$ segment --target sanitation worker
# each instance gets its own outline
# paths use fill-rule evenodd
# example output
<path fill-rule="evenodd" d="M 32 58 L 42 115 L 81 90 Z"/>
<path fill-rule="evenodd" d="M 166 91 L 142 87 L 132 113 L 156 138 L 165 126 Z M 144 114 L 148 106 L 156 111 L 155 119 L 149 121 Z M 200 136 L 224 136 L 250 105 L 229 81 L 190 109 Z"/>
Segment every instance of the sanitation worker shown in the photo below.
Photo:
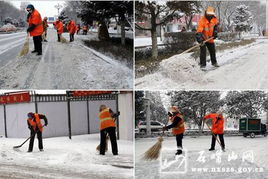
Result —
<path fill-rule="evenodd" d="M 111 142 L 112 147 L 112 151 L 113 155 L 118 155 L 118 151 L 116 135 L 116 126 L 114 118 L 117 118 L 120 114 L 120 112 L 116 113 L 115 113 L 110 109 L 105 106 L 107 105 L 101 105 L 99 109 L 100 130 L 100 136 L 101 140 L 100 145 L 100 155 L 105 155 L 106 139 L 107 134 L 109 135 Z"/>
<path fill-rule="evenodd" d="M 171 124 L 167 126 L 163 127 L 163 130 L 167 130 L 172 128 L 172 134 L 176 136 L 177 147 L 177 151 L 175 155 L 179 155 L 182 154 L 182 143 L 183 135 L 185 130 L 184 121 L 183 117 L 177 106 L 172 106 L 169 110 L 168 114 L 171 122 Z"/>
<path fill-rule="evenodd" d="M 74 40 L 74 35 L 76 31 L 76 26 L 74 21 L 73 20 L 69 20 L 68 24 L 67 25 L 67 29 L 69 32 L 70 38 L 70 42 L 73 42 Z"/>
<path fill-rule="evenodd" d="M 33 49 L 32 53 L 37 53 L 37 55 L 42 55 L 42 42 L 43 26 L 43 22 L 40 13 L 36 10 L 32 4 L 29 4 L 26 9 L 28 13 L 27 18 L 28 25 L 27 32 L 28 33 L 33 37 L 34 47 L 34 51 Z"/>
<path fill-rule="evenodd" d="M 225 150 L 224 135 L 224 118 L 221 112 L 217 112 L 219 113 L 210 113 L 204 116 L 204 120 L 211 119 L 212 119 L 212 129 L 211 127 L 212 137 L 211 148 L 208 150 L 211 151 L 215 150 L 215 144 L 217 137 L 217 135 L 219 135 L 220 143 L 221 147 L 223 151 Z"/>
<path fill-rule="evenodd" d="M 214 67 L 219 67 L 219 66 L 216 59 L 216 55 L 215 44 L 213 39 L 215 39 L 217 38 L 218 30 L 218 21 L 215 15 L 215 11 L 214 8 L 209 6 L 206 10 L 205 13 L 205 15 L 199 20 L 196 33 L 196 38 L 197 42 L 201 44 L 200 49 L 200 67 L 201 69 L 205 69 L 206 67 L 206 47 L 207 47 L 210 54 L 210 58 L 211 62 Z M 210 38 L 214 38 L 205 43 L 203 42 L 206 40 Z"/>
<path fill-rule="evenodd" d="M 57 19 L 53 24 L 55 29 L 57 30 L 58 42 L 62 41 L 61 40 L 61 36 L 63 32 L 63 24 L 61 20 L 59 19 Z"/>
<path fill-rule="evenodd" d="M 42 33 L 44 34 L 43 37 L 43 41 L 46 42 L 48 41 L 46 40 L 47 34 L 47 29 L 49 26 L 48 27 L 47 17 L 44 17 L 43 22 L 43 28 L 44 32 Z"/>
<path fill-rule="evenodd" d="M 43 119 L 45 123 L 44 126 L 47 126 L 48 124 L 48 122 L 46 116 L 42 114 L 34 113 L 30 112 L 27 114 L 28 118 L 27 120 L 28 128 L 29 128 L 31 132 L 30 134 L 31 136 L 29 145 L 28 152 L 32 152 L 34 143 L 35 134 L 37 134 L 37 136 L 39 144 L 39 150 L 42 151 L 43 151 L 43 145 L 42 138 L 43 126 L 41 122 L 41 119 Z"/>

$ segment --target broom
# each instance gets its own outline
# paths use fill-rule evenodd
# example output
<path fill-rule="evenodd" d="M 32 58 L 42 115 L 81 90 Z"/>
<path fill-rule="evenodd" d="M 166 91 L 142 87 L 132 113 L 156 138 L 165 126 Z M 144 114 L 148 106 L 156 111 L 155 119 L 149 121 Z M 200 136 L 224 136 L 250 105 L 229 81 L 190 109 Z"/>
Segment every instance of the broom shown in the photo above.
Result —
<path fill-rule="evenodd" d="M 162 147 L 163 138 L 164 132 L 164 130 L 163 130 L 160 137 L 158 137 L 158 141 L 150 148 L 144 153 L 143 159 L 146 160 L 154 160 L 158 159 L 159 155 L 160 155 L 160 151 Z M 165 125 L 166 126 L 169 120 L 168 119 Z"/>
<path fill-rule="evenodd" d="M 61 33 L 60 37 L 60 41 L 63 43 L 67 43 L 67 41 L 62 35 Z"/>
<path fill-rule="evenodd" d="M 24 55 L 28 54 L 29 50 L 29 35 L 27 35 L 25 42 L 18 56 L 19 57 L 26 56 Z"/>
<path fill-rule="evenodd" d="M 106 143 L 105 152 L 109 151 L 108 150 L 108 143 L 109 137 L 110 136 L 106 135 Z M 100 143 L 96 148 L 97 151 L 100 151 Z"/>

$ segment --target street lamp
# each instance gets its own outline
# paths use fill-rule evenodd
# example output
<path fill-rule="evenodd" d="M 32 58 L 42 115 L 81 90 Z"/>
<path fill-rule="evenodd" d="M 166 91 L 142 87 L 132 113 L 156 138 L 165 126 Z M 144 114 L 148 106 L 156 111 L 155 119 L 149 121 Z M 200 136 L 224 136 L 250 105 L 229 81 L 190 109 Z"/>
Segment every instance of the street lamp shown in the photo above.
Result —
<path fill-rule="evenodd" d="M 58 3 L 58 4 L 54 6 L 58 11 L 58 17 L 59 15 L 59 11 L 63 6 Z"/>

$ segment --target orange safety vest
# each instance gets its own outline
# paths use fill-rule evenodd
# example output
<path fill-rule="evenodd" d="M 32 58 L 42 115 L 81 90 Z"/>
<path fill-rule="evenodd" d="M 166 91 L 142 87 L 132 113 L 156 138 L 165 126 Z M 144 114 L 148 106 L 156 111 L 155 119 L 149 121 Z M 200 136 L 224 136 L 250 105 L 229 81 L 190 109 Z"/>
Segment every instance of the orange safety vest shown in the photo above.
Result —
<path fill-rule="evenodd" d="M 179 123 L 178 123 L 176 127 L 172 128 L 172 134 L 175 135 L 181 134 L 184 133 L 185 129 L 183 116 L 182 115 L 178 113 L 176 116 L 171 117 L 170 121 L 173 123 L 173 122 L 176 117 L 180 117 L 181 119 Z"/>
<path fill-rule="evenodd" d="M 197 29 L 197 33 L 202 33 L 205 40 L 213 36 L 214 26 L 218 24 L 218 21 L 216 17 L 213 17 L 210 21 L 210 22 L 207 20 L 205 16 L 201 17 L 201 18 L 198 23 Z M 212 40 L 209 40 L 208 43 L 214 43 L 214 42 L 213 38 Z"/>
<path fill-rule="evenodd" d="M 70 21 L 67 26 L 67 30 L 68 30 L 70 34 L 74 34 L 76 31 L 76 26 L 74 21 Z"/>
<path fill-rule="evenodd" d="M 57 30 L 58 35 L 59 34 L 62 34 L 63 32 L 63 23 L 60 21 L 55 21 L 57 22 L 53 23 L 55 26 Z"/>
<path fill-rule="evenodd" d="M 207 115 L 203 118 L 206 119 L 212 119 L 212 132 L 215 134 L 223 134 L 224 132 L 224 118 L 218 114 L 216 113 L 211 113 Z M 221 118 L 218 120 L 217 122 L 217 118 Z"/>
<path fill-rule="evenodd" d="M 100 125 L 100 130 L 102 130 L 109 127 L 114 127 L 116 126 L 114 121 L 110 113 L 109 108 L 107 108 L 103 110 L 99 113 Z"/>
<path fill-rule="evenodd" d="M 37 26 L 30 32 L 30 36 L 39 36 L 43 34 L 43 22 L 40 14 L 35 8 L 34 10 L 30 16 L 27 20 L 27 21 L 30 27 L 33 24 Z"/>
<path fill-rule="evenodd" d="M 30 118 L 27 119 L 27 120 L 34 130 L 36 131 L 36 130 L 38 126 L 39 131 L 43 132 L 43 127 L 40 119 L 38 114 L 36 113 L 34 113 L 34 115 L 35 121 Z"/>

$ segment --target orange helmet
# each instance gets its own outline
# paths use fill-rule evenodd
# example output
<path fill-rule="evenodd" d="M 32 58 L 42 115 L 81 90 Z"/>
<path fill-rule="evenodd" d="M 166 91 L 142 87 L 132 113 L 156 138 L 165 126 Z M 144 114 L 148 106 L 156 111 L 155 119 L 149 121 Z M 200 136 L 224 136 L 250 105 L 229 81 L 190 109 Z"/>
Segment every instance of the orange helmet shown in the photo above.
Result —
<path fill-rule="evenodd" d="M 215 15 L 215 9 L 213 7 L 209 6 L 208 6 L 206 10 L 206 14 L 209 15 Z"/>

